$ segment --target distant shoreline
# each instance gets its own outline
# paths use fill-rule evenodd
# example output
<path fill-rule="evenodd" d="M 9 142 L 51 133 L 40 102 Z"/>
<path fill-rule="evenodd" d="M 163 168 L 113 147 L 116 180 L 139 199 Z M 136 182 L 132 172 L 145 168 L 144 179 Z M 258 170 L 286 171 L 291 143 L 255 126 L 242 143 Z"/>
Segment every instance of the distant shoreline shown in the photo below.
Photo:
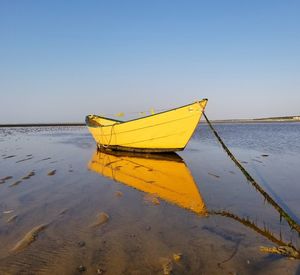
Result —
<path fill-rule="evenodd" d="M 232 120 L 211 120 L 212 123 L 219 124 L 246 124 L 265 123 L 292 123 L 290 122 L 296 123 L 300 123 L 300 119 L 234 119 Z M 27 123 L 25 124 L 0 124 L 0 128 L 29 127 L 56 127 L 63 126 L 61 127 L 72 126 L 86 126 L 86 124 L 84 123 Z M 204 120 L 200 122 L 205 124 L 208 123 Z"/>
<path fill-rule="evenodd" d="M 290 119 L 237 119 L 233 120 L 211 120 L 212 123 L 219 124 L 252 124 L 269 123 L 299 123 L 300 121 L 300 120 Z M 206 123 L 208 122 L 204 121 L 202 122 Z"/>
<path fill-rule="evenodd" d="M 24 124 L 0 124 L 0 128 L 5 128 L 22 127 L 48 127 L 65 126 L 84 126 L 87 124 L 83 123 L 28 123 Z"/>

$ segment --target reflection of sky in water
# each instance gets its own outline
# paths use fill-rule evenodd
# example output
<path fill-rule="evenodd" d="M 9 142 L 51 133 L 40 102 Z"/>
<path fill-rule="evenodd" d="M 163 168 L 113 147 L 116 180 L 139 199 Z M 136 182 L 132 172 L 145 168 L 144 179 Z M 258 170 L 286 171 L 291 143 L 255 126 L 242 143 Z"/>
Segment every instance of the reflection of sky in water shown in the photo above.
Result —
<path fill-rule="evenodd" d="M 296 222 L 300 223 L 300 211 L 299 202 L 300 188 L 299 184 L 300 173 L 299 169 L 300 163 L 300 124 L 295 123 L 281 124 L 220 124 L 215 126 L 224 141 L 243 165 L 258 182 L 261 186 Z M 266 225 L 277 233 L 282 230 L 290 230 L 286 222 L 280 222 L 280 215 L 270 206 L 266 203 L 262 195 L 253 188 L 243 177 L 241 173 L 230 160 L 206 125 L 202 125 L 197 130 L 189 144 L 186 151 L 180 153 L 188 164 L 201 187 L 201 192 L 207 204 L 208 209 L 226 209 L 241 216 L 249 217 L 261 225 Z M 220 177 L 215 179 L 207 174 L 208 170 L 212 174 Z M 294 233 L 294 242 L 299 243 L 299 237 Z"/>
<path fill-rule="evenodd" d="M 216 124 L 215 127 L 227 146 L 232 148 L 249 149 L 269 153 L 300 154 L 300 123 L 260 123 L 254 124 L 248 123 L 250 124 Z M 205 143 L 215 143 L 215 139 L 212 137 L 212 133 L 208 129 L 207 125 L 202 124 L 197 130 L 193 138 L 198 139 Z"/>

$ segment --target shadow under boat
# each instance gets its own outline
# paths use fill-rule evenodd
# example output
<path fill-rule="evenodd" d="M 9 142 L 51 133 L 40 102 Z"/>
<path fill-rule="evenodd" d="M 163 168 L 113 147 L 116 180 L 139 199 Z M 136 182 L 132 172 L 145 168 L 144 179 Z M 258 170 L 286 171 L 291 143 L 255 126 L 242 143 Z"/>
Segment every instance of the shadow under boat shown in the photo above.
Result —
<path fill-rule="evenodd" d="M 117 151 L 97 150 L 94 154 L 88 165 L 89 169 L 111 179 L 146 193 L 151 194 L 171 203 L 200 215 L 207 215 L 206 207 L 191 173 L 187 166 L 181 157 L 175 153 L 146 154 L 132 153 Z"/>

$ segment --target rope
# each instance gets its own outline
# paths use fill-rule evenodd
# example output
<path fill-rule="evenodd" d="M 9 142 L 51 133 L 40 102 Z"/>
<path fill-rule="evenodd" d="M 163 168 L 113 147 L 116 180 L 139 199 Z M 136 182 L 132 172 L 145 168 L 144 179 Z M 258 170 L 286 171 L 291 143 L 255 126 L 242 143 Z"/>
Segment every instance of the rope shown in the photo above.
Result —
<path fill-rule="evenodd" d="M 290 227 L 294 229 L 300 234 L 300 225 L 290 217 L 288 213 L 285 212 L 274 200 L 267 192 L 263 190 L 263 189 L 235 157 L 228 148 L 222 140 L 221 138 L 214 128 L 204 112 L 203 113 L 203 114 L 210 128 L 223 148 L 231 159 L 241 171 L 248 181 L 254 186 L 256 190 L 260 192 L 265 199 L 279 212 L 280 216 L 284 218 L 288 223 Z"/>
<path fill-rule="evenodd" d="M 101 144 L 102 147 L 107 148 L 109 147 L 112 140 L 112 138 L 114 127 L 117 123 L 114 123 L 111 127 L 111 131 L 109 141 L 103 133 L 103 130 L 101 126 L 100 125 L 101 132 L 101 134 L 104 138 L 105 136 L 106 142 L 108 144 Z"/>

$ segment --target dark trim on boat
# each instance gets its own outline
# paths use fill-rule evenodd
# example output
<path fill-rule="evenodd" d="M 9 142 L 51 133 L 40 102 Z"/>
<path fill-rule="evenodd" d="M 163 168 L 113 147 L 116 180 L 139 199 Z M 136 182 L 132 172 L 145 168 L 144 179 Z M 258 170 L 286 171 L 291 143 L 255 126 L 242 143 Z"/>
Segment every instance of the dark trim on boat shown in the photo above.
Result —
<path fill-rule="evenodd" d="M 122 123 L 124 122 L 122 121 L 113 119 L 99 116 L 97 115 L 87 115 L 85 118 L 85 125 L 89 127 L 95 128 L 104 127 L 103 125 L 98 125 L 100 124 L 91 118 L 89 117 L 91 116 L 96 117 L 102 119 L 100 118 L 107 120 L 109 120 L 116 123 L 108 125 L 106 126 L 111 126 L 117 123 L 117 124 Z"/>
<path fill-rule="evenodd" d="M 115 121 L 119 123 L 126 123 L 134 121 L 143 119 L 154 116 L 158 115 L 172 111 L 182 108 L 183 108 L 196 103 L 200 103 L 202 101 L 208 101 L 208 99 L 206 98 L 198 101 L 178 107 L 157 113 L 150 115 L 133 119 L 126 121 L 122 121 L 109 118 L 99 116 L 95 115 L 94 116 L 101 118 L 110 120 Z M 106 125 L 102 126 L 100 125 L 98 126 L 90 125 L 88 116 L 86 116 L 86 125 L 89 127 L 95 128 L 106 127 L 110 127 L 114 124 L 110 125 Z"/>
<path fill-rule="evenodd" d="M 180 151 L 184 150 L 185 147 L 181 148 L 147 148 L 129 147 L 125 146 L 113 145 L 104 146 L 100 144 L 97 144 L 97 146 L 100 151 L 103 150 L 118 151 L 122 151 L 136 153 L 166 153 L 171 152 Z"/>
<path fill-rule="evenodd" d="M 147 153 L 143 152 L 137 152 L 121 151 L 113 150 L 102 147 L 97 147 L 97 153 L 101 154 L 102 153 L 118 157 L 130 157 L 147 159 L 162 160 L 180 162 L 184 162 L 182 158 L 177 154 L 174 152 Z"/>
<path fill-rule="evenodd" d="M 101 116 L 92 114 L 86 116 L 86 120 L 89 119 L 89 116 L 93 116 L 99 118 L 105 119 L 121 123 L 125 121 L 123 121 L 111 118 Z"/>

